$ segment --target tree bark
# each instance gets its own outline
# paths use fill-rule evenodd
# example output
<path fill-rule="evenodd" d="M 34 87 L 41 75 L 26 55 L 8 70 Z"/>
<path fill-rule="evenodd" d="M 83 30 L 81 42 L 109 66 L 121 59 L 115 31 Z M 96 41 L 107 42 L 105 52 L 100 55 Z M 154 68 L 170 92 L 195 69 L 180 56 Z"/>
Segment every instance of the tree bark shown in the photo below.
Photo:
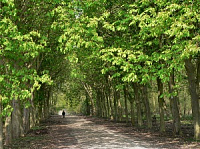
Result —
<path fill-rule="evenodd" d="M 7 115 L 6 117 L 5 126 L 5 145 L 8 145 L 12 143 L 12 126 L 11 115 Z"/>
<path fill-rule="evenodd" d="M 134 83 L 133 84 L 134 91 L 135 95 L 135 99 L 137 108 L 137 121 L 139 126 L 141 127 L 142 125 L 142 119 L 141 106 L 141 102 L 139 96 L 139 92 L 138 88 L 139 88 L 138 84 Z"/>
<path fill-rule="evenodd" d="M 13 100 L 13 105 L 12 120 L 12 131 L 13 139 L 14 139 L 18 138 L 23 135 L 23 124 L 20 108 L 20 100 Z"/>
<path fill-rule="evenodd" d="M 128 123 L 128 111 L 127 98 L 127 90 L 125 85 L 124 87 L 124 97 L 125 111 L 126 119 L 126 123 Z"/>
<path fill-rule="evenodd" d="M 174 90 L 175 92 L 174 85 L 175 87 L 174 73 L 174 69 L 173 69 L 170 75 L 169 86 L 169 93 L 171 94 L 170 97 L 170 101 L 171 109 L 173 120 L 174 133 L 178 135 L 181 134 L 181 126 L 180 117 L 178 105 L 178 96 L 176 95 L 173 96 Z"/>
<path fill-rule="evenodd" d="M 23 123 L 24 133 L 27 133 L 30 129 L 30 108 L 29 107 L 25 107 L 24 105 L 24 109 L 23 113 L 24 111 L 23 118 Z"/>
<path fill-rule="evenodd" d="M 86 106 L 86 115 L 90 115 L 90 107 L 88 94 L 86 92 L 86 100 L 85 98 Z"/>
<path fill-rule="evenodd" d="M 185 60 L 185 66 L 188 78 L 189 88 L 189 90 L 191 97 L 192 112 L 193 116 L 194 132 L 194 139 L 199 140 L 200 140 L 200 119 L 199 102 L 199 96 L 197 90 L 197 86 L 199 86 L 195 83 L 197 82 L 195 72 L 196 72 L 194 64 L 192 63 L 192 59 L 190 58 Z"/>
<path fill-rule="evenodd" d="M 93 98 L 92 87 L 86 83 L 82 82 L 84 88 L 88 94 L 89 100 L 90 98 L 91 108 L 91 115 L 94 115 L 94 111 L 95 111 Z"/>
<path fill-rule="evenodd" d="M 103 117 L 106 118 L 107 118 L 108 114 L 107 103 L 105 92 L 102 88 L 102 101 L 103 103 L 102 102 L 103 106 L 104 111 L 103 109 L 104 113 Z"/>
<path fill-rule="evenodd" d="M 148 97 L 147 89 L 147 85 L 144 85 L 143 88 L 143 97 L 145 108 L 147 122 L 147 126 L 149 129 L 152 128 L 152 116 L 149 102 Z"/>
<path fill-rule="evenodd" d="M 31 98 L 30 103 L 31 101 L 30 112 L 30 127 L 36 126 L 35 125 L 36 121 L 36 117 L 35 119 L 36 116 L 36 114 L 35 110 L 36 112 L 35 107 L 33 100 L 34 98 L 34 93 L 33 91 Z"/>
<path fill-rule="evenodd" d="M 134 105 L 134 99 L 128 91 L 129 99 L 128 97 L 130 104 L 131 108 L 130 106 L 131 110 L 131 122 L 132 126 L 135 126 L 135 118 Z"/>
<path fill-rule="evenodd" d="M 3 149 L 3 125 L 2 112 L 3 108 L 2 110 L 2 98 L 0 94 L 0 149 Z"/>
<path fill-rule="evenodd" d="M 118 93 L 117 92 L 119 91 L 114 90 L 114 120 L 117 121 L 118 121 Z"/>
<path fill-rule="evenodd" d="M 101 101 L 100 97 L 100 93 L 99 89 L 96 89 L 97 98 L 96 96 L 97 100 L 96 101 L 96 107 L 97 111 L 95 112 L 97 112 L 97 116 L 100 117 L 101 117 L 101 112 L 102 114 L 101 110 L 102 110 L 100 106 L 100 99 Z"/>
<path fill-rule="evenodd" d="M 107 111 L 107 117 L 110 119 L 111 116 L 110 111 L 111 113 L 110 108 L 110 104 L 109 99 L 110 101 L 109 95 L 106 90 L 105 92 L 104 90 L 106 99 L 106 103 L 107 109 L 106 107 Z"/>
<path fill-rule="evenodd" d="M 111 113 L 110 117 L 112 121 L 114 117 L 113 104 L 113 97 L 112 99 L 113 95 L 113 91 L 109 88 L 109 93 L 108 91 L 109 96 L 110 108 L 110 115 Z M 111 95 L 112 95 L 112 96 L 111 97 Z"/>
<path fill-rule="evenodd" d="M 164 98 L 162 97 L 163 95 L 163 83 L 162 83 L 160 78 L 157 78 L 157 82 L 158 90 L 159 94 L 158 95 L 159 111 L 160 117 L 160 132 L 165 132 L 165 128 L 164 113 Z"/>

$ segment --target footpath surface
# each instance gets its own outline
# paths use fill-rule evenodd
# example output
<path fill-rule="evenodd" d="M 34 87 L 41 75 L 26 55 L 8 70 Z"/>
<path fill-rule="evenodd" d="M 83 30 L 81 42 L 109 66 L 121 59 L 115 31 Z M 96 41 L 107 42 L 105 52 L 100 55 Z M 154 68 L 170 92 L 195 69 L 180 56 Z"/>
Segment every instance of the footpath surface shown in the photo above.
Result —
<path fill-rule="evenodd" d="M 63 148 L 80 149 L 111 149 L 115 148 L 122 149 L 120 148 L 127 149 L 132 149 L 147 148 L 145 147 L 151 148 L 151 145 L 144 142 L 134 140 L 128 137 L 121 134 L 114 130 L 111 130 L 102 125 L 95 124 L 94 122 L 88 120 L 81 117 L 75 116 L 67 116 L 67 117 L 63 119 L 57 116 L 54 116 L 53 120 L 62 122 L 58 125 L 59 124 L 53 125 L 51 127 L 51 134 L 53 138 L 55 139 L 51 141 L 51 147 L 61 149 L 59 148 L 65 149 Z M 46 148 L 49 148 L 50 143 Z"/>
<path fill-rule="evenodd" d="M 23 142 L 24 147 L 18 147 L 21 149 L 25 148 L 38 149 L 146 149 L 144 148 L 153 149 L 160 149 L 164 148 L 179 149 L 200 148 L 199 143 L 186 144 L 178 139 L 174 138 L 168 138 L 160 136 L 153 135 L 147 132 L 146 133 L 142 132 L 135 131 L 133 127 L 123 123 L 115 123 L 108 121 L 90 117 L 74 116 L 67 116 L 63 118 L 59 115 L 54 115 L 45 122 L 45 127 L 47 132 L 44 131 L 44 135 L 42 135 L 42 131 L 39 131 L 37 137 L 37 130 L 34 138 L 39 138 L 30 141 L 31 142 Z M 40 139 L 41 135 L 43 139 Z"/>

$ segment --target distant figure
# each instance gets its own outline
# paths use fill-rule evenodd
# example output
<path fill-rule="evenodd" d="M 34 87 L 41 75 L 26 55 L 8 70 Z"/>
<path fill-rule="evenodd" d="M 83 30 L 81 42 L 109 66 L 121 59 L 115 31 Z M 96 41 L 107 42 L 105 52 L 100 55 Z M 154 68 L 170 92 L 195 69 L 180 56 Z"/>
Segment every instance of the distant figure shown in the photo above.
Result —
<path fill-rule="evenodd" d="M 152 118 L 152 121 L 153 125 L 156 124 L 156 116 L 155 114 Z"/>
<path fill-rule="evenodd" d="M 62 114 L 63 118 L 65 118 L 65 111 L 63 109 Z"/>

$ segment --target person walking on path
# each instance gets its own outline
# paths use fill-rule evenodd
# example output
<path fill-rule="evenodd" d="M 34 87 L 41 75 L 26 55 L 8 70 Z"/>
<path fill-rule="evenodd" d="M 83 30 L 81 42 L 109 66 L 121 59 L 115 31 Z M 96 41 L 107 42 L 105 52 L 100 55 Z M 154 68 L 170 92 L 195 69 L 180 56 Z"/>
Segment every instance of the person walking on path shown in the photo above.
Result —
<path fill-rule="evenodd" d="M 65 111 L 63 109 L 62 114 L 63 118 L 65 118 Z"/>

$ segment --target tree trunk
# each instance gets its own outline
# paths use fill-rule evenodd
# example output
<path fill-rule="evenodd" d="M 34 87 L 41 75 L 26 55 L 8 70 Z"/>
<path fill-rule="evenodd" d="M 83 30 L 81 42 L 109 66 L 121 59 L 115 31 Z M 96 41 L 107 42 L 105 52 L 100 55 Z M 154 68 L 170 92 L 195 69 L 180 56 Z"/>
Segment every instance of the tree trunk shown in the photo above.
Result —
<path fill-rule="evenodd" d="M 131 109 L 131 122 L 132 126 L 135 126 L 135 120 L 134 107 L 134 99 L 129 92 L 130 91 L 127 91 L 129 96 L 129 98 L 128 98 L 130 103 Z"/>
<path fill-rule="evenodd" d="M 164 113 L 164 105 L 163 90 L 163 83 L 162 83 L 160 78 L 157 78 L 157 82 L 158 90 L 159 94 L 158 95 L 159 111 L 160 117 L 160 132 L 165 132 L 165 128 Z"/>
<path fill-rule="evenodd" d="M 118 107 L 117 109 L 118 103 L 118 93 L 117 92 L 119 91 L 114 90 L 114 120 L 117 121 L 118 121 Z"/>
<path fill-rule="evenodd" d="M 0 149 L 3 149 L 3 125 L 2 112 L 2 98 L 0 94 Z"/>
<path fill-rule="evenodd" d="M 189 87 L 189 91 L 191 96 L 192 114 L 193 114 L 194 132 L 194 137 L 196 140 L 200 140 L 200 119 L 199 102 L 199 96 L 197 92 L 197 87 L 195 73 L 196 72 L 195 67 L 191 60 L 191 58 L 190 58 L 186 60 L 185 61 L 185 66 L 188 78 Z"/>
<path fill-rule="evenodd" d="M 102 90 L 102 101 L 103 103 L 102 102 L 103 106 L 104 111 L 103 109 L 104 113 L 103 117 L 106 118 L 107 118 L 108 114 L 107 105 L 105 93 L 103 89 Z"/>
<path fill-rule="evenodd" d="M 24 134 L 23 131 L 23 124 L 22 117 L 20 109 L 20 100 L 13 100 L 13 105 L 12 120 L 12 131 L 13 139 L 14 139 L 18 138 Z"/>
<path fill-rule="evenodd" d="M 180 133 L 181 135 L 181 126 L 180 117 L 178 105 L 178 99 L 177 95 L 175 95 L 173 96 L 175 90 L 174 89 L 175 84 L 174 77 L 174 69 L 173 69 L 170 75 L 169 86 L 169 93 L 171 94 L 170 97 L 170 101 L 171 109 L 173 120 L 174 133 L 179 135 Z"/>
<path fill-rule="evenodd" d="M 118 98 L 118 120 L 121 121 L 122 121 L 123 114 L 122 115 L 122 111 L 123 113 L 122 108 L 120 100 L 120 92 L 117 93 L 119 93 L 118 96 L 119 100 Z"/>
<path fill-rule="evenodd" d="M 92 91 L 93 93 L 92 88 L 92 87 L 86 83 L 82 82 L 84 88 L 88 94 L 89 100 L 90 98 L 90 104 L 91 102 L 90 106 L 91 104 L 91 115 L 94 115 L 95 108 L 94 107 L 93 95 Z"/>
<path fill-rule="evenodd" d="M 104 117 L 104 106 L 103 101 L 102 92 L 100 90 L 99 94 L 100 92 L 100 105 L 99 105 L 101 109 L 101 112 L 100 116 L 103 117 Z"/>
<path fill-rule="evenodd" d="M 113 106 L 113 102 L 112 97 L 114 97 L 110 95 L 113 95 L 113 91 L 111 91 L 110 87 L 109 89 L 109 93 L 108 91 L 109 96 L 110 108 L 110 115 L 111 113 L 110 117 L 112 121 L 114 116 Z"/>
<path fill-rule="evenodd" d="M 5 145 L 8 145 L 12 143 L 12 126 L 11 115 L 7 115 L 5 123 Z"/>
<path fill-rule="evenodd" d="M 134 83 L 133 84 L 134 91 L 135 95 L 135 99 L 137 108 L 137 121 L 139 126 L 141 127 L 142 125 L 142 119 L 141 106 L 141 102 L 139 96 L 139 92 L 138 88 L 139 88 L 138 84 Z"/>
<path fill-rule="evenodd" d="M 86 115 L 90 115 L 90 107 L 88 94 L 86 92 L 86 100 L 85 98 L 86 106 Z"/>
<path fill-rule="evenodd" d="M 110 112 L 110 104 L 109 99 L 110 101 L 109 94 L 105 91 L 106 102 L 107 108 L 107 116 L 110 120 L 111 115 Z"/>
<path fill-rule="evenodd" d="M 147 122 L 147 126 L 150 130 L 152 127 L 152 116 L 150 108 L 150 106 L 148 98 L 147 85 L 144 85 L 143 88 L 143 97 L 145 108 Z"/>
<path fill-rule="evenodd" d="M 128 123 L 128 111 L 127 98 L 127 90 L 125 85 L 124 88 L 124 100 L 125 104 L 124 102 L 125 106 L 125 111 L 126 119 L 126 123 Z"/>
<path fill-rule="evenodd" d="M 34 93 L 33 91 L 31 98 L 30 103 L 31 101 L 30 112 L 30 127 L 36 126 L 35 125 L 36 121 L 35 116 L 36 118 L 36 113 L 35 106 L 33 101 L 34 97 Z"/>
<path fill-rule="evenodd" d="M 23 123 L 24 133 L 27 133 L 30 129 L 30 108 L 29 107 L 25 107 L 24 105 L 24 109 L 23 113 L 24 111 L 23 118 Z"/>
<path fill-rule="evenodd" d="M 101 99 L 100 94 L 100 92 L 98 88 L 96 91 L 97 96 L 96 99 L 97 97 L 96 103 L 96 107 L 97 111 L 95 112 L 97 112 L 97 116 L 100 117 L 101 117 L 101 112 L 102 114 L 101 110 L 102 110 L 100 106 L 101 101 L 100 97 Z"/>

